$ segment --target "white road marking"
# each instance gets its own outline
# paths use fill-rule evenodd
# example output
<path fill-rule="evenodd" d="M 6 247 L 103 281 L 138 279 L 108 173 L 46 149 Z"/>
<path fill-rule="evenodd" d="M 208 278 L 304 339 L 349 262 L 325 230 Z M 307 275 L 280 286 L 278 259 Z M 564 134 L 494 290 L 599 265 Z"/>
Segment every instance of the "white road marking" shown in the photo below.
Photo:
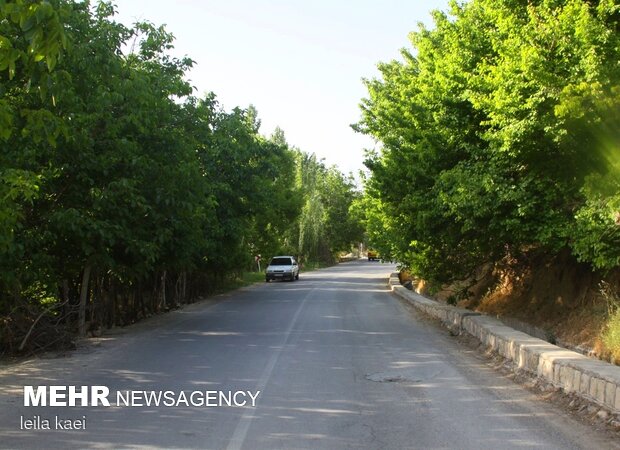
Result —
<path fill-rule="evenodd" d="M 290 335 L 308 298 L 313 294 L 316 289 L 312 289 L 304 298 L 292 319 L 290 324 L 285 333 L 282 343 L 278 348 L 271 356 L 254 390 L 261 391 L 262 394 L 270 378 L 280 356 L 283 350 L 289 341 Z M 255 408 L 248 408 L 243 414 L 239 420 L 228 445 L 226 450 L 240 450 L 245 440 L 250 426 L 255 416 Z"/>

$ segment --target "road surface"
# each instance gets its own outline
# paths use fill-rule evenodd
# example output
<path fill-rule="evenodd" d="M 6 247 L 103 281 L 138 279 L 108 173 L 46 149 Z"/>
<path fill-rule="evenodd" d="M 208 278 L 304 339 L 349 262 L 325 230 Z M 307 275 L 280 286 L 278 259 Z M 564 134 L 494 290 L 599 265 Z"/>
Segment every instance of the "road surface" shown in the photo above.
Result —
<path fill-rule="evenodd" d="M 223 296 L 219 302 L 198 304 L 138 324 L 66 357 L 35 360 L 1 370 L 0 377 L 0 448 L 171 448 L 248 449 L 538 449 L 617 448 L 617 443 L 582 425 L 492 370 L 437 326 L 416 316 L 387 290 L 387 279 L 394 266 L 377 262 L 355 262 L 301 275 L 299 281 L 258 284 Z M 109 390 L 110 406 L 24 406 L 24 386 L 55 386 L 100 386 Z M 175 406 L 145 406 L 142 396 L 166 390 Z M 134 399 L 119 405 L 117 395 L 137 394 Z M 193 406 L 178 399 L 197 392 Z M 58 419 L 61 427 L 86 427 L 82 430 L 58 429 Z M 228 397 L 240 392 L 236 404 Z M 40 429 L 46 419 L 51 430 Z M 199 406 L 200 396 L 209 406 Z M 60 405 L 67 397 L 55 398 Z"/>

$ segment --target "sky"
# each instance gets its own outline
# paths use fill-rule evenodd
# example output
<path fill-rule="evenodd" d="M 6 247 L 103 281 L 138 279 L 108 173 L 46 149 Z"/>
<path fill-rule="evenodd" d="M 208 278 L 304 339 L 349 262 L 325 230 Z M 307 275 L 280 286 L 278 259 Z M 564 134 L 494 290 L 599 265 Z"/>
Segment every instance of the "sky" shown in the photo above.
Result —
<path fill-rule="evenodd" d="M 360 119 L 359 103 L 367 94 L 362 78 L 378 78 L 377 63 L 400 58 L 400 49 L 409 46 L 408 34 L 417 29 L 420 22 L 432 28 L 431 10 L 447 10 L 448 0 L 125 0 L 116 0 L 117 13 L 116 20 L 128 25 L 143 19 L 165 27 L 175 36 L 175 57 L 188 56 L 196 62 L 188 76 L 199 97 L 213 91 L 224 110 L 255 105 L 261 122 L 260 133 L 269 137 L 277 125 L 283 130 L 289 144 L 324 159 L 328 166 L 337 165 L 342 172 L 356 174 L 363 169 L 364 149 L 374 149 L 376 145 L 371 138 L 354 132 L 349 126 Z"/>

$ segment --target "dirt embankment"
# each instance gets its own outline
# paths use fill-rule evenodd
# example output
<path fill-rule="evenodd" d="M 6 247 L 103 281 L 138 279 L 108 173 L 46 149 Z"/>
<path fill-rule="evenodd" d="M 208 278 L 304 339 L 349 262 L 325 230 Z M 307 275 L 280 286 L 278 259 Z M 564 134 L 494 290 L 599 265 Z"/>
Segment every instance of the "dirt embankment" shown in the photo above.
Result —
<path fill-rule="evenodd" d="M 412 279 L 413 289 L 442 301 L 498 317 L 508 325 L 560 345 L 603 359 L 612 360 L 610 350 L 606 349 L 601 339 L 601 334 L 608 320 L 610 311 L 609 294 L 616 295 L 620 292 L 620 271 L 605 275 L 593 273 L 588 265 L 578 263 L 568 252 L 552 257 L 532 251 L 516 257 L 510 256 L 495 264 L 488 264 L 479 268 L 472 278 L 433 290 L 424 281 L 414 279 L 403 273 L 403 278 Z"/>

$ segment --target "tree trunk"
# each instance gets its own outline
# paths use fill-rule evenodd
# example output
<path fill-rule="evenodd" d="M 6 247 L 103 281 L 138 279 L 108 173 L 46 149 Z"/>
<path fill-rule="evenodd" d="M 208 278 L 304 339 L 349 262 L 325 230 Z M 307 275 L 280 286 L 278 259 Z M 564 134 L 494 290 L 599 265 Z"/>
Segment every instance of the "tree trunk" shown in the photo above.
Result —
<path fill-rule="evenodd" d="M 61 300 L 62 298 L 63 307 L 61 313 L 61 319 L 63 323 L 68 323 L 73 319 L 70 317 L 71 307 L 71 303 L 69 300 L 70 292 L 69 287 L 69 283 L 67 279 L 62 279 L 62 295 Z"/>
<path fill-rule="evenodd" d="M 91 269 L 91 264 L 92 263 L 88 262 L 84 269 L 82 280 L 78 313 L 78 333 L 80 337 L 84 337 L 86 333 L 86 320 L 85 322 L 86 314 L 86 306 L 88 298 L 88 289 L 90 277 Z"/>
<path fill-rule="evenodd" d="M 164 270 L 161 279 L 161 309 L 165 311 L 167 305 L 165 304 L 167 303 L 166 296 L 166 270 Z"/>
<path fill-rule="evenodd" d="M 117 287 L 116 282 L 112 282 L 112 291 L 113 295 L 111 296 L 112 300 L 112 320 L 113 326 L 117 326 L 119 321 L 118 316 L 118 308 Z"/>

